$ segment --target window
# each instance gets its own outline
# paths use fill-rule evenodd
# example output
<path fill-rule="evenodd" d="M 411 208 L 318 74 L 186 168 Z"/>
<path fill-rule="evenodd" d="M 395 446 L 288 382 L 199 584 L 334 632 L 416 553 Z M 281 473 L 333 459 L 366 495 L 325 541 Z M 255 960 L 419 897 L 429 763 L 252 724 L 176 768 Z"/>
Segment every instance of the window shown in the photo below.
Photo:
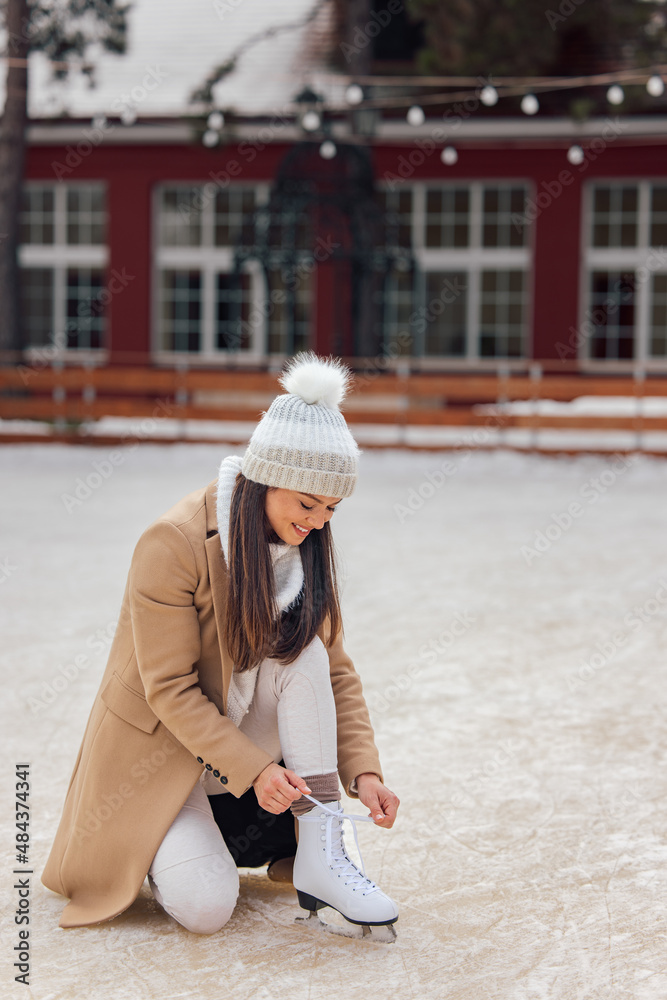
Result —
<path fill-rule="evenodd" d="M 27 346 L 32 347 L 53 343 L 65 349 L 96 351 L 104 347 L 106 328 L 106 307 L 111 295 L 105 286 L 108 257 L 106 242 L 107 217 L 105 187 L 98 183 L 58 183 L 28 182 L 23 189 L 20 222 L 20 248 L 22 317 Z"/>
<path fill-rule="evenodd" d="M 67 348 L 79 348 L 98 349 L 103 346 L 104 322 L 104 306 L 102 302 L 102 294 L 104 286 L 104 273 L 102 269 L 86 267 L 69 267 L 66 273 Z"/>
<path fill-rule="evenodd" d="M 158 240 L 156 254 L 157 298 L 155 342 L 159 351 L 211 357 L 233 353 L 242 353 L 246 356 L 262 352 L 267 320 L 266 311 L 260 308 L 263 297 L 263 280 L 259 267 L 252 262 L 239 272 L 235 272 L 235 250 L 253 240 L 253 217 L 258 201 L 257 188 L 244 185 L 223 189 L 213 183 L 200 184 L 171 184 L 158 187 L 155 196 L 156 229 Z"/>
<path fill-rule="evenodd" d="M 293 353 L 307 349 L 310 341 L 310 320 L 312 305 L 312 274 L 305 271 L 296 274 L 287 284 L 280 271 L 276 269 L 269 272 L 269 293 L 268 353 Z M 288 293 L 293 294 L 295 298 L 295 325 L 293 347 L 290 342 L 289 315 L 287 297 Z"/>
<path fill-rule="evenodd" d="M 54 243 L 55 202 L 55 190 L 53 186 L 47 186 L 32 184 L 24 188 L 22 200 L 22 208 L 20 224 L 20 243 L 28 244 L 50 245 Z"/>
<path fill-rule="evenodd" d="M 23 324 L 27 342 L 30 345 L 47 344 L 53 328 L 54 272 L 51 268 L 23 267 L 21 271 L 21 299 Z"/>
<path fill-rule="evenodd" d="M 480 355 L 484 357 L 522 357 L 525 353 L 523 340 L 524 294 L 524 273 L 519 270 L 483 270 L 481 276 L 481 286 L 480 307 L 481 311 L 480 334 Z"/>
<path fill-rule="evenodd" d="M 387 245 L 410 247 L 412 243 L 413 201 L 411 188 L 394 191 L 384 190 L 378 191 L 377 198 L 379 207 L 384 216 L 386 231 Z"/>
<path fill-rule="evenodd" d="M 424 353 L 430 355 L 440 355 L 461 356 L 465 355 L 467 316 L 467 277 L 465 272 L 457 271 L 444 272 L 432 271 L 426 274 L 425 332 Z"/>
<path fill-rule="evenodd" d="M 667 274 L 657 274 L 653 277 L 651 323 L 651 335 L 649 347 L 649 352 L 652 357 L 667 359 Z"/>
<path fill-rule="evenodd" d="M 216 345 L 218 350 L 248 350 L 250 345 L 250 330 L 249 325 L 251 302 L 251 290 L 250 275 L 241 273 L 239 282 L 233 280 L 231 275 L 219 273 L 217 277 L 216 300 Z"/>
<path fill-rule="evenodd" d="M 469 243 L 469 228 L 470 196 L 468 188 L 431 189 L 426 190 L 425 246 L 430 247 L 467 247 Z"/>
<path fill-rule="evenodd" d="M 590 184 L 587 195 L 586 231 L 587 235 L 584 316 L 581 324 L 582 358 L 592 361 L 664 363 L 667 357 L 667 187 L 664 182 L 638 181 L 595 181 Z"/>
<path fill-rule="evenodd" d="M 201 316 L 201 272 L 197 270 L 181 271 L 166 269 L 162 271 L 161 298 L 162 309 L 161 313 L 164 350 L 199 352 L 200 344 Z"/>
<path fill-rule="evenodd" d="M 499 186 L 485 186 L 483 190 L 483 213 L 482 246 L 487 247 L 522 247 L 525 242 L 525 227 L 516 221 L 524 216 L 525 210 L 526 190 L 524 186 Z"/>
<path fill-rule="evenodd" d="M 468 360 L 526 357 L 531 255 L 524 223 L 528 186 L 517 181 L 416 184 L 410 189 L 387 192 L 387 208 L 390 196 L 409 195 L 413 207 L 412 248 L 417 264 L 417 275 L 392 272 L 387 281 L 383 326 L 384 344 L 408 340 L 413 355 Z"/>
<path fill-rule="evenodd" d="M 606 184 L 597 184 L 593 190 L 592 235 L 592 245 L 596 247 L 630 247 L 636 245 L 637 239 L 638 190 L 636 185 Z"/>

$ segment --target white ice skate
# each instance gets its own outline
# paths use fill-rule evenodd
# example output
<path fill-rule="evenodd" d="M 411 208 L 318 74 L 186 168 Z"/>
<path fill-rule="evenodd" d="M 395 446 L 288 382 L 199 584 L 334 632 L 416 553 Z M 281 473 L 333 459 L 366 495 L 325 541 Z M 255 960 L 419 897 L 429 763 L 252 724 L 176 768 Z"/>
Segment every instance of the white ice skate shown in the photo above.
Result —
<path fill-rule="evenodd" d="M 343 837 L 342 824 L 346 819 L 351 821 L 357 848 L 358 844 L 355 821 L 373 822 L 371 817 L 345 814 L 340 805 L 332 809 L 333 803 L 324 804 L 308 795 L 316 807 L 298 818 L 298 846 L 294 864 L 293 883 L 296 889 L 300 906 L 309 912 L 308 920 L 313 919 L 321 923 L 317 910 L 327 906 L 334 908 L 350 923 L 362 926 L 362 936 L 382 941 L 382 934 L 372 933 L 371 927 L 386 928 L 387 940 L 394 940 L 396 935 L 393 925 L 399 916 L 397 906 L 364 872 L 347 855 Z"/>

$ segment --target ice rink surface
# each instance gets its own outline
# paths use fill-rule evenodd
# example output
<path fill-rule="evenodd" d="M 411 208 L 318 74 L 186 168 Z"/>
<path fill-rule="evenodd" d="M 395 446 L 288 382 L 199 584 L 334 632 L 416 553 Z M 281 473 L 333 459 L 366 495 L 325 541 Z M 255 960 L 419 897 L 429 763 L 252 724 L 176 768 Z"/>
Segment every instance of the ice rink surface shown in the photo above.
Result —
<path fill-rule="evenodd" d="M 667 768 L 665 651 L 667 634 L 667 463 L 660 459 L 603 456 L 547 457 L 509 453 L 365 451 L 355 495 L 343 501 L 332 524 L 340 559 L 346 646 L 364 682 L 388 783 L 402 799 L 398 821 L 391 832 L 358 824 L 366 871 L 399 903 L 398 940 L 392 945 L 369 943 L 294 923 L 299 911 L 294 890 L 268 882 L 263 868 L 242 874 L 240 902 L 229 924 L 213 937 L 193 936 L 158 909 L 146 883 L 134 905 L 114 921 L 68 932 L 57 927 L 64 901 L 39 883 L 91 703 L 102 674 L 134 543 L 145 526 L 185 494 L 213 480 L 221 457 L 243 450 L 205 445 L 129 447 L 109 473 L 105 448 L 18 445 L 0 448 L 1 505 L 0 570 L 3 758 L 0 825 L 2 853 L 2 998 L 46 1000 L 171 1000 L 200 997 L 218 1000 L 368 1000 L 369 996 L 445 1000 L 653 1000 L 667 998 Z M 31 987 L 15 983 L 14 803 L 14 765 L 21 760 L 31 767 Z"/>

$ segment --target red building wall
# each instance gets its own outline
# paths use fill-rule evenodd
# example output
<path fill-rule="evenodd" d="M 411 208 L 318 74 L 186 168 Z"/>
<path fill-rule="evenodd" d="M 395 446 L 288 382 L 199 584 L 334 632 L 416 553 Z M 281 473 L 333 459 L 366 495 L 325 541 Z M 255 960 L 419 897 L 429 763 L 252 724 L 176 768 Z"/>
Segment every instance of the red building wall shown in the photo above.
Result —
<path fill-rule="evenodd" d="M 498 179 L 528 180 L 532 185 L 528 216 L 530 239 L 533 250 L 532 328 L 532 357 L 557 358 L 557 344 L 565 342 L 577 326 L 581 264 L 582 184 L 592 177 L 667 177 L 667 152 L 664 145 L 632 145 L 610 126 L 608 138 L 581 143 L 588 152 L 582 165 L 571 165 L 566 158 L 567 148 L 527 148 L 519 145 L 459 147 L 458 163 L 448 167 L 439 160 L 440 145 L 432 151 L 412 145 L 373 148 L 375 176 L 380 181 L 388 175 L 408 181 Z M 165 180 L 204 182 L 214 175 L 221 181 L 271 181 L 287 149 L 284 144 L 227 146 L 209 150 L 202 146 L 124 145 L 101 144 L 81 157 L 71 147 L 33 146 L 28 153 L 27 178 L 34 180 L 105 180 L 108 186 L 110 271 L 125 277 L 124 289 L 112 298 L 109 308 L 111 360 L 127 361 L 128 352 L 147 363 L 150 356 L 152 247 L 151 198 L 154 185 Z M 334 309 L 330 268 L 322 267 L 318 276 L 316 350 L 326 351 L 331 337 Z"/>

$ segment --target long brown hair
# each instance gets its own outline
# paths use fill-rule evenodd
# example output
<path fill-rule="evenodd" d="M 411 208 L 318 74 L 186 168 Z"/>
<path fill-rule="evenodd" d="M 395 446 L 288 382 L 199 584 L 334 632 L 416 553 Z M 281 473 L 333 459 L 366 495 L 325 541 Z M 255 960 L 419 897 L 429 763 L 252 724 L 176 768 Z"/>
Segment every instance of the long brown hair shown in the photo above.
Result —
<path fill-rule="evenodd" d="M 237 672 L 251 669 L 269 655 L 284 664 L 292 663 L 314 637 L 328 613 L 330 617 L 328 646 L 342 627 L 333 539 L 328 521 L 320 529 L 311 531 L 299 545 L 304 573 L 304 587 L 300 598 L 292 607 L 276 616 L 273 569 L 268 543 L 280 541 L 269 521 L 265 508 L 266 495 L 270 487 L 250 480 L 238 472 L 231 500 L 228 550 L 229 554 L 229 579 L 224 640 Z"/>

